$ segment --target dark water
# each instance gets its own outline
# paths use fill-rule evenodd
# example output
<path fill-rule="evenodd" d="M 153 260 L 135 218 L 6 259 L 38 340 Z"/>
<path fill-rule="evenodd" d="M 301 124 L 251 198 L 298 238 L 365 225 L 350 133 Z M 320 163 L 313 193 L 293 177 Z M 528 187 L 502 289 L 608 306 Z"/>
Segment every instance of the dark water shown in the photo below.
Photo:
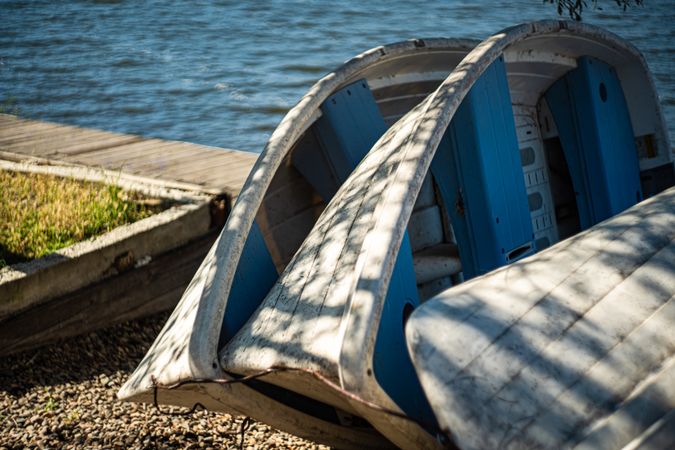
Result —
<path fill-rule="evenodd" d="M 17 111 L 26 117 L 259 152 L 278 122 L 316 80 L 351 56 L 378 45 L 411 38 L 430 37 L 463 37 L 484 38 L 506 26 L 525 21 L 558 17 L 554 7 L 539 0 L 499 1 L 444 0 L 420 2 L 389 1 L 376 3 L 350 0 L 335 2 L 289 0 L 251 1 L 194 1 L 190 2 L 86 0 L 56 1 L 0 1 L 0 102 L 4 111 Z M 598 0 L 604 11 L 587 11 L 585 21 L 605 27 L 630 40 L 644 52 L 657 81 L 671 136 L 675 136 L 675 0 L 646 0 L 647 6 L 623 12 L 610 0 Z"/>

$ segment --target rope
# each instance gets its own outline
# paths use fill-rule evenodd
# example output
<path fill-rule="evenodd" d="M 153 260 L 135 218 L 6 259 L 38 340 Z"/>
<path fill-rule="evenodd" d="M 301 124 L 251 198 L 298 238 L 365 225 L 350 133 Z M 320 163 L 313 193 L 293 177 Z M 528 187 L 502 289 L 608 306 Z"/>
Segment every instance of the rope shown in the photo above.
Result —
<path fill-rule="evenodd" d="M 161 413 L 182 416 L 191 414 L 199 408 L 206 409 L 199 401 L 193 405 L 190 411 L 181 413 L 167 412 L 162 412 L 158 403 L 157 394 L 159 389 L 172 390 L 187 385 L 208 383 L 224 385 L 243 383 L 276 373 L 285 372 L 297 372 L 309 374 L 336 392 L 375 411 L 410 422 L 427 430 L 433 430 L 444 445 L 452 445 L 452 439 L 436 425 L 429 424 L 409 416 L 402 412 L 390 409 L 367 400 L 343 388 L 320 373 L 307 369 L 274 366 L 261 371 L 239 378 L 226 379 L 222 378 L 204 378 L 183 380 L 170 384 L 159 383 L 155 377 L 151 375 L 154 405 Z M 250 418 L 246 417 L 240 426 L 240 449 L 243 445 L 244 435 L 250 424 Z"/>

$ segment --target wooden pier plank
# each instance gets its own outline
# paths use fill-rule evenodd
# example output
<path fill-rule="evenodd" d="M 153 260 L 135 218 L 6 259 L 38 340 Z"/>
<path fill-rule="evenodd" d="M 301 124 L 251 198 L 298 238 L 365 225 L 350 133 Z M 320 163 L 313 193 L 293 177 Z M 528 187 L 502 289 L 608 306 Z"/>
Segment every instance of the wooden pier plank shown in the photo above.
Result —
<path fill-rule="evenodd" d="M 82 164 L 88 166 L 120 171 L 140 176 L 171 181 L 179 181 L 201 186 L 206 190 L 224 192 L 236 196 L 257 158 L 257 154 L 228 149 L 224 149 L 183 142 L 141 137 L 134 135 L 116 133 L 19 118 L 11 115 L 0 114 L 0 152 L 21 159 L 34 157 L 45 158 L 52 163 Z"/>
<path fill-rule="evenodd" d="M 21 152 L 30 147 L 44 151 L 50 152 L 78 144 L 85 143 L 97 143 L 102 140 L 119 139 L 127 140 L 133 136 L 127 135 L 113 134 L 94 130 L 63 128 L 59 127 L 54 129 L 46 129 L 33 133 L 27 131 L 20 140 L 14 140 L 8 139 L 2 144 L 10 151 L 15 150 Z"/>
<path fill-rule="evenodd" d="M 54 133 L 65 133 L 69 131 L 55 124 L 44 124 L 44 126 L 40 127 L 31 126 L 27 124 L 22 124 L 15 127 L 8 127 L 0 130 L 1 137 L 0 142 L 3 143 L 19 142 L 17 141 L 32 139 L 39 136 L 48 135 Z"/>
<path fill-rule="evenodd" d="M 164 148 L 173 145 L 169 142 L 167 142 L 157 139 L 149 139 L 135 142 L 116 147 L 90 152 L 86 152 L 69 155 L 64 155 L 63 159 L 74 162 L 78 162 L 87 165 L 99 163 L 108 164 L 123 163 L 133 158 L 147 158 L 156 155 L 161 155 L 165 152 Z"/>

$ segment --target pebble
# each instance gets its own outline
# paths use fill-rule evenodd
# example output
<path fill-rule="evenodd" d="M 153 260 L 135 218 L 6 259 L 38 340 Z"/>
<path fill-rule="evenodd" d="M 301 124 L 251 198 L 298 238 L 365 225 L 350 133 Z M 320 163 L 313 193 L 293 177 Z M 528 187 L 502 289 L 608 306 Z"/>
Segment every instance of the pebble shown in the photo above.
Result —
<path fill-rule="evenodd" d="M 90 449 L 201 448 L 207 449 L 240 448 L 239 428 L 244 418 L 200 410 L 188 416 L 171 416 L 160 413 L 154 406 L 116 401 L 115 394 L 136 367 L 168 318 L 168 313 L 157 316 L 113 326 L 105 330 L 74 338 L 35 350 L 0 359 L 0 450 L 57 448 Z M 264 424 L 252 422 L 242 447 L 254 450 L 267 448 L 284 449 L 329 449 L 323 446 L 274 429 Z"/>

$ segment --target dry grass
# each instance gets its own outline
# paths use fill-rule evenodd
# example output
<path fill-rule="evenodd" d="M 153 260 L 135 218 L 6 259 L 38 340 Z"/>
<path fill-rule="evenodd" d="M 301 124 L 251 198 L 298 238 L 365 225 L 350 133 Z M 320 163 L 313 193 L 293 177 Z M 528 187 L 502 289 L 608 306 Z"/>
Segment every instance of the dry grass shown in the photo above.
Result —
<path fill-rule="evenodd" d="M 35 259 L 72 244 L 109 231 L 118 226 L 134 222 L 157 212 L 162 208 L 158 205 L 150 206 L 147 200 L 137 193 L 125 191 L 116 186 L 90 182 L 84 182 L 47 175 L 16 172 L 0 170 L 0 268 L 10 264 Z"/>

